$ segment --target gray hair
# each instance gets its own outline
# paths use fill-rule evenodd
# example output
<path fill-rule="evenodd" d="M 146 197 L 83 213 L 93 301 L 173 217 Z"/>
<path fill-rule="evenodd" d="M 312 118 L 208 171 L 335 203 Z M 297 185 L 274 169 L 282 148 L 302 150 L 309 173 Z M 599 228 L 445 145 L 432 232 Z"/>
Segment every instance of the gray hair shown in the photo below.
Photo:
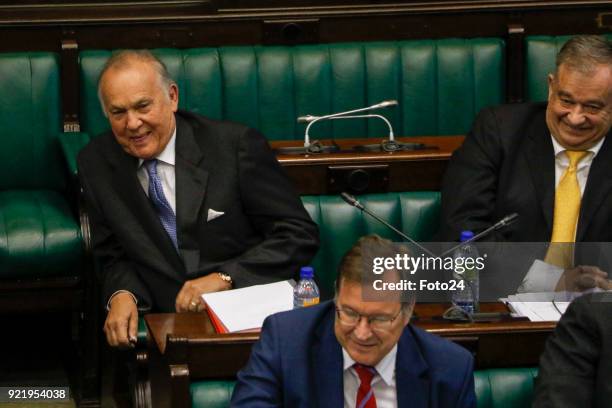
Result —
<path fill-rule="evenodd" d="M 159 75 L 160 86 L 167 90 L 171 85 L 176 85 L 176 83 L 171 77 L 165 64 L 156 56 L 148 50 L 143 49 L 141 50 L 121 50 L 115 51 L 111 54 L 110 58 L 106 61 L 98 78 L 98 87 L 97 92 L 99 101 L 105 115 L 104 105 L 102 96 L 101 85 L 101 80 L 107 71 L 114 68 L 121 69 L 129 67 L 134 61 L 137 61 L 147 63 L 151 65 Z"/>
<path fill-rule="evenodd" d="M 585 74 L 590 74 L 599 65 L 607 65 L 612 67 L 612 42 L 602 36 L 594 35 L 578 35 L 570 39 L 563 45 L 556 58 L 556 69 L 557 73 L 561 65 L 567 66 L 567 67 Z"/>
<path fill-rule="evenodd" d="M 337 276 L 335 284 L 335 299 L 337 297 L 343 282 L 347 281 L 360 284 L 369 283 L 375 279 L 370 268 L 366 267 L 373 264 L 374 257 L 386 257 L 393 258 L 399 253 L 411 254 L 405 246 L 395 245 L 392 241 L 382 238 L 375 234 L 362 236 L 354 246 L 345 253 L 339 264 Z M 409 293 L 402 293 L 402 299 L 401 304 L 404 311 L 411 309 L 415 302 L 415 295 L 410 291 Z M 397 271 L 401 280 L 405 272 L 403 271 Z"/>

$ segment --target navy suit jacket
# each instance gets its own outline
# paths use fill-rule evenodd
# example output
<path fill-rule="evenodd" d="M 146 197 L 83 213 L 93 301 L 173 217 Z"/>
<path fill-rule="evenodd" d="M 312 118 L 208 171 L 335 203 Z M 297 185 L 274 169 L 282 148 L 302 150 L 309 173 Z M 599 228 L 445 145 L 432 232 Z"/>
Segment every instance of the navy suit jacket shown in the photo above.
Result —
<path fill-rule="evenodd" d="M 231 402 L 232 407 L 289 407 L 293 408 L 308 407 L 342 407 L 344 403 L 343 386 L 343 364 L 342 349 L 334 334 L 335 307 L 333 302 L 325 302 L 320 305 L 277 314 L 268 318 L 264 323 L 260 340 L 254 345 L 248 365 L 238 373 L 238 379 Z M 398 343 L 396 366 L 396 376 L 398 407 L 427 407 L 431 408 L 476 407 L 473 374 L 473 359 L 467 351 L 448 341 L 421 330 L 409 324 L 405 329 Z"/>

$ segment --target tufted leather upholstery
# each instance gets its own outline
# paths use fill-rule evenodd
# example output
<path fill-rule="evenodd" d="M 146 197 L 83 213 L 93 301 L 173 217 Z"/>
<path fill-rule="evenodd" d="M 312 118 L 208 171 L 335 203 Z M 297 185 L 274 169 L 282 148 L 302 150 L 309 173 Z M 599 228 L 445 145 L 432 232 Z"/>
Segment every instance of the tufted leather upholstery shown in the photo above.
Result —
<path fill-rule="evenodd" d="M 81 240 L 79 227 L 66 198 L 67 180 L 64 161 L 58 139 L 61 129 L 61 116 L 59 76 L 59 62 L 57 56 L 50 53 L 24 53 L 0 54 L 0 140 L 2 144 L 0 151 L 0 279 L 23 279 L 75 274 L 75 270 L 81 255 Z"/>
<path fill-rule="evenodd" d="M 530 408 L 533 395 L 534 380 L 537 375 L 537 368 L 500 368 L 496 369 L 487 369 L 474 371 L 477 408 Z M 235 381 L 200 381 L 190 384 L 191 399 L 193 408 L 228 408 Z"/>
<path fill-rule="evenodd" d="M 320 248 L 313 262 L 316 276 L 324 295 L 332 295 L 338 266 L 343 254 L 362 236 L 374 233 L 393 241 L 401 240 L 390 230 L 366 214 L 347 204 L 338 196 L 303 196 L 302 200 L 311 217 L 319 226 L 320 240 Z M 437 230 L 439 221 L 440 199 L 440 192 L 403 192 L 397 193 L 369 194 L 357 197 L 361 203 L 369 209 L 402 231 L 418 241 L 431 239 Z"/>
<path fill-rule="evenodd" d="M 392 123 L 397 135 L 425 135 L 462 134 L 467 132 L 475 114 L 484 106 L 503 102 L 504 42 L 499 39 L 483 39 L 452 39 L 364 43 L 342 43 L 288 47 L 284 46 L 226 47 L 190 49 L 159 49 L 155 51 L 167 65 L 171 75 L 178 82 L 181 108 L 195 111 L 215 119 L 228 119 L 245 123 L 262 131 L 270 140 L 303 139 L 304 125 L 295 123 L 299 115 L 329 113 L 365 106 L 386 99 L 397 99 L 400 103 L 398 108 L 388 109 L 385 113 Z M 98 104 L 96 83 L 103 64 L 110 55 L 110 51 L 85 51 L 80 54 L 81 84 L 81 129 L 94 136 L 109 128 Z M 388 134 L 380 121 L 328 121 L 312 128 L 312 137 L 379 137 Z"/>
<path fill-rule="evenodd" d="M 504 368 L 502 369 L 495 369 L 479 370 L 475 372 L 475 386 L 478 404 L 478 408 L 511 408 L 530 407 L 534 389 L 534 382 L 538 372 L 537 368 Z"/>
<path fill-rule="evenodd" d="M 567 40 L 573 36 L 565 35 L 567 36 L 531 36 L 526 38 L 526 84 L 527 88 L 525 93 L 528 100 L 533 101 L 547 101 L 548 93 L 547 75 L 555 71 L 555 65 L 556 55 Z M 608 34 L 607 38 L 612 39 L 612 34 Z"/>

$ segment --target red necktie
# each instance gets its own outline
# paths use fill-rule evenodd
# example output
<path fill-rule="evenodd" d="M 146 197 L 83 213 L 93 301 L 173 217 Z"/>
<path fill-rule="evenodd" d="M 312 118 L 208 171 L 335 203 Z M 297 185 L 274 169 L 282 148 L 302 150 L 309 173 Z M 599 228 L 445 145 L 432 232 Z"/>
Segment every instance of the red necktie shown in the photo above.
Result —
<path fill-rule="evenodd" d="M 373 367 L 355 363 L 353 367 L 359 376 L 361 382 L 357 393 L 356 408 L 377 408 L 375 396 L 371 387 L 371 382 L 377 371 Z"/>

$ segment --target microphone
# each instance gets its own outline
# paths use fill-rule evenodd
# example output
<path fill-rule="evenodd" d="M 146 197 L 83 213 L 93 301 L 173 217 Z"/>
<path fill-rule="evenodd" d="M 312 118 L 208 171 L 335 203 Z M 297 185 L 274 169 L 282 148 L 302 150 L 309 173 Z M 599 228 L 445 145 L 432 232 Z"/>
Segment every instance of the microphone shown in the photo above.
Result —
<path fill-rule="evenodd" d="M 340 195 L 345 202 L 352 206 L 353 206 L 369 215 L 387 227 L 406 240 L 412 243 L 422 251 L 431 257 L 438 257 L 410 237 L 402 232 L 380 217 L 374 213 L 369 210 L 362 204 L 353 196 L 346 192 L 342 192 Z"/>
<path fill-rule="evenodd" d="M 340 150 L 338 146 L 335 143 L 331 146 L 324 146 L 316 140 L 311 143 L 309 133 L 310 127 L 319 121 L 324 120 L 344 117 L 356 113 L 384 108 L 398 105 L 397 100 L 386 100 L 367 107 L 336 113 L 320 116 L 308 115 L 297 117 L 297 123 L 307 123 L 305 131 L 303 147 L 280 147 L 275 149 L 276 152 L 282 154 L 302 154 L 330 152 L 336 152 Z M 351 117 L 351 118 L 362 117 L 361 115 Z M 388 123 L 385 118 L 379 115 L 384 120 Z M 363 117 L 367 117 L 365 114 Z"/>
<path fill-rule="evenodd" d="M 441 254 L 440 256 L 443 257 L 453 252 L 457 249 L 464 245 L 475 241 L 490 234 L 492 232 L 506 227 L 514 223 L 518 218 L 518 213 L 511 213 L 500 220 L 496 223 L 490 227 L 475 235 L 471 238 L 463 242 L 462 242 Z"/>

